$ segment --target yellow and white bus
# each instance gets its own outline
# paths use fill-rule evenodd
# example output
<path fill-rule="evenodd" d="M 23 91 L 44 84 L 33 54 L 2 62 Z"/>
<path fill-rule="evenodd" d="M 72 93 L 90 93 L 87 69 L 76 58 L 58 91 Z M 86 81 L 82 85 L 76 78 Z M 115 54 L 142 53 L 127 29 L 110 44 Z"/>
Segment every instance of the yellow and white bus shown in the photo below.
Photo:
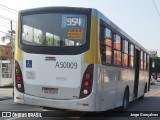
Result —
<path fill-rule="evenodd" d="M 58 7 L 47 7 L 43 8 L 38 8 L 19 11 L 18 25 L 16 34 L 15 51 L 15 64 L 14 97 L 14 101 L 18 103 L 34 105 L 62 109 L 66 109 L 78 111 L 103 111 L 122 106 L 124 110 L 127 108 L 129 102 L 137 98 L 143 98 L 146 91 L 148 92 L 150 68 L 150 61 L 149 52 L 106 17 L 96 9 L 88 8 Z"/>

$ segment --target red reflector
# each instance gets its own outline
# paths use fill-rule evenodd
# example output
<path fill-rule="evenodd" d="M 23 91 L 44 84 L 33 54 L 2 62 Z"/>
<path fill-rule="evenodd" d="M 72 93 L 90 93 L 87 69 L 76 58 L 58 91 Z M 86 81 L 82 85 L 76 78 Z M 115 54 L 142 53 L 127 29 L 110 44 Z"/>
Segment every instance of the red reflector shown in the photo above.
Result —
<path fill-rule="evenodd" d="M 17 81 L 20 81 L 21 79 L 20 75 L 19 77 L 18 75 L 16 78 Z"/>
<path fill-rule="evenodd" d="M 16 97 L 16 99 L 20 99 L 20 97 Z"/>
<path fill-rule="evenodd" d="M 81 104 L 84 106 L 89 106 L 89 104 L 85 103 Z"/>

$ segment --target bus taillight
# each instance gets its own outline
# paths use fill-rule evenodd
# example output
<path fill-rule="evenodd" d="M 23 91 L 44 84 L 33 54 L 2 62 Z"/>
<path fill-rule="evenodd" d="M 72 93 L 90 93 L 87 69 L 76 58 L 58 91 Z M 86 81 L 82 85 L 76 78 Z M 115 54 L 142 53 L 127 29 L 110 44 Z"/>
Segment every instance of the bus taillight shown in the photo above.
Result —
<path fill-rule="evenodd" d="M 17 76 L 16 79 L 17 81 L 21 81 L 22 80 L 21 76 Z"/>
<path fill-rule="evenodd" d="M 90 64 L 87 68 L 83 76 L 83 78 L 81 86 L 80 94 L 80 98 L 82 98 L 86 97 L 91 94 L 93 81 L 93 73 L 94 65 L 92 64 Z"/>
<path fill-rule="evenodd" d="M 24 93 L 24 87 L 22 74 L 18 61 L 15 60 L 15 83 L 17 90 L 23 93 Z"/>
<path fill-rule="evenodd" d="M 89 86 L 89 82 L 87 81 L 84 83 L 87 88 Z"/>

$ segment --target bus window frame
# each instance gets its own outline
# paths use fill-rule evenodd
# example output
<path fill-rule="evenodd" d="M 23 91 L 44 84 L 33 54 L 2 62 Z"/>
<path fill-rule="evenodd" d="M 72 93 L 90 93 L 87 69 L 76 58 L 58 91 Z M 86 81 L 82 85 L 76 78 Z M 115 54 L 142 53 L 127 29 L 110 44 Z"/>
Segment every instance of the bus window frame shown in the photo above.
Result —
<path fill-rule="evenodd" d="M 101 26 L 105 27 L 105 28 L 109 29 L 111 32 L 112 33 L 111 40 L 112 40 L 112 43 L 110 48 L 111 48 L 111 51 L 112 53 L 111 53 L 111 63 L 107 63 L 105 58 L 105 63 L 102 57 L 101 57 L 102 65 L 106 65 L 106 66 L 113 66 L 113 30 L 112 27 L 109 26 L 107 23 L 102 20 L 101 18 L 99 24 L 100 33 L 99 33 L 99 42 L 100 42 L 100 48 L 108 45 L 105 45 L 103 43 L 101 43 L 102 40 L 102 37 L 101 37 Z M 100 54 L 102 54 L 100 49 Z M 103 32 L 105 32 L 104 30 Z M 104 39 L 104 36 L 103 39 Z M 105 30 L 105 29 L 104 29 Z M 104 34 L 103 34 L 104 35 Z M 108 47 L 109 47 L 109 46 Z M 106 51 L 105 52 L 106 52 Z"/>
<path fill-rule="evenodd" d="M 112 58 L 111 63 L 106 63 L 102 62 L 103 65 L 112 66 L 124 68 L 135 69 L 135 50 L 136 48 L 140 50 L 140 49 L 136 44 L 137 43 L 135 43 L 129 39 L 125 36 L 121 34 L 112 27 L 105 22 L 101 19 L 100 20 L 100 24 L 99 22 L 100 27 L 102 25 L 107 28 L 111 30 L 112 34 L 112 39 L 111 37 L 112 41 L 112 48 L 111 46 L 112 50 Z M 114 64 L 114 50 L 118 50 L 116 49 L 114 49 L 114 44 L 113 35 L 116 34 L 120 36 L 121 40 L 121 51 L 120 49 L 121 55 L 121 65 Z M 122 63 L 122 57 L 123 49 L 122 51 L 123 44 L 123 40 L 126 40 L 128 43 L 128 64 L 127 66 L 123 66 Z M 133 57 L 133 66 L 130 66 L 130 57 Z M 133 55 L 130 55 L 131 50 L 130 46 L 131 48 L 131 44 L 133 47 Z M 144 52 L 146 50 L 141 49 Z M 145 53 L 148 55 L 148 54 L 146 51 Z"/>
<path fill-rule="evenodd" d="M 38 54 L 43 54 L 60 55 L 75 55 L 80 54 L 88 50 L 89 50 L 90 44 L 90 40 L 91 22 L 91 15 L 92 9 L 88 8 L 84 9 L 78 8 L 71 8 L 61 7 L 57 7 L 53 8 L 52 7 L 48 8 L 42 8 L 34 9 L 24 10 L 20 12 L 19 11 L 18 20 L 18 27 L 19 31 L 18 41 L 18 47 L 24 51 L 24 52 Z M 84 45 L 78 46 L 59 46 L 57 47 L 58 46 L 51 47 L 53 46 L 35 46 L 27 45 L 22 43 L 22 17 L 26 15 L 40 14 L 44 14 L 47 13 L 54 13 L 71 14 L 82 14 L 87 16 L 87 21 L 86 38 L 86 43 Z"/>
<path fill-rule="evenodd" d="M 122 45 L 121 43 L 122 49 L 122 66 L 124 67 L 128 67 L 129 65 L 129 44 L 128 40 L 122 38 Z M 124 65 L 123 61 L 124 63 L 123 59 L 124 61 L 123 55 L 127 55 L 127 63 L 128 64 Z M 127 53 L 126 50 L 126 45 L 125 47 L 126 43 L 127 41 Z"/>
<path fill-rule="evenodd" d="M 122 37 L 119 33 L 114 31 L 113 34 L 113 62 L 114 66 L 124 67 L 122 65 L 122 63 Z M 120 46 L 121 48 L 119 49 L 116 48 L 114 44 L 116 40 L 115 38 L 114 40 L 114 35 L 117 36 L 121 37 L 120 38 Z M 120 64 L 115 63 L 115 56 L 114 52 L 120 52 L 120 56 L 121 58 L 120 61 L 121 59 Z"/>

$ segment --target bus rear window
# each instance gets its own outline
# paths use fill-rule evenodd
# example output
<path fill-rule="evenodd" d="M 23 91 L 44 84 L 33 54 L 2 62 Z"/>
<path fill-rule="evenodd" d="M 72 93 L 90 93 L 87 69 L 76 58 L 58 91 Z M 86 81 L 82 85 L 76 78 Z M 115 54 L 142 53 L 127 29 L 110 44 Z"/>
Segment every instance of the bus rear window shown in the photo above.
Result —
<path fill-rule="evenodd" d="M 51 13 L 47 14 L 38 14 L 26 15 L 22 17 L 22 43 L 26 45 L 37 46 L 47 46 L 51 47 L 66 46 L 80 46 L 85 44 L 86 42 L 87 21 L 87 17 L 86 15 L 78 14 L 56 14 Z"/>

